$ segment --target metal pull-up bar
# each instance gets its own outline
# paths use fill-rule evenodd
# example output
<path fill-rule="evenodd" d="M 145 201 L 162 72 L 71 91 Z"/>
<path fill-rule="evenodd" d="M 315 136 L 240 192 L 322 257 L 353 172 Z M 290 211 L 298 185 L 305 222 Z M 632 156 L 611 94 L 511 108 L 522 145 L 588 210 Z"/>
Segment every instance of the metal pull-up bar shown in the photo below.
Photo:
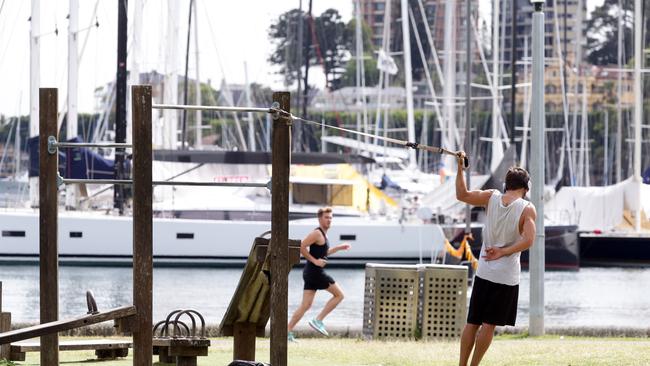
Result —
<path fill-rule="evenodd" d="M 252 182 L 203 182 L 181 181 L 152 181 L 152 186 L 195 186 L 218 187 L 229 187 L 266 188 L 271 190 L 271 181 L 270 179 L 267 183 L 259 182 L 260 183 Z M 132 185 L 134 180 L 99 179 L 80 179 L 64 178 L 58 175 L 57 180 L 57 186 L 64 184 L 113 184 Z"/>
<path fill-rule="evenodd" d="M 218 187 L 231 187 L 266 188 L 271 191 L 271 180 L 264 182 L 203 182 L 181 181 L 152 181 L 152 185 L 157 186 L 195 186 Z M 65 143 L 57 142 L 56 137 L 52 136 L 48 136 L 47 143 L 48 154 L 52 155 L 56 154 L 57 150 L 61 148 L 76 148 L 80 147 L 95 148 L 111 147 L 132 148 L 132 144 L 118 143 L 81 143 L 71 142 Z M 133 180 L 105 179 L 79 179 L 65 178 L 57 174 L 56 180 L 58 188 L 64 184 L 116 184 L 129 185 L 133 184 Z"/>

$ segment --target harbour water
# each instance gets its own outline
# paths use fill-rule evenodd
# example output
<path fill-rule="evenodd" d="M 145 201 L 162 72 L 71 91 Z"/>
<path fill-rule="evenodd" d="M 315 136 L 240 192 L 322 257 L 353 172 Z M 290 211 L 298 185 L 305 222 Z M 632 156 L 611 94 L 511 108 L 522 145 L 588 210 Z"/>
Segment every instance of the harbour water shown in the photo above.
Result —
<path fill-rule="evenodd" d="M 617 327 L 650 328 L 650 294 L 647 290 L 650 279 L 650 269 L 634 268 L 585 268 L 575 272 L 547 272 L 545 276 L 545 325 L 552 327 Z M 218 324 L 225 312 L 240 276 L 242 269 L 224 268 L 154 268 L 154 320 L 162 319 L 171 310 L 182 308 L 194 308 L 204 315 L 208 324 Z M 93 290 L 100 310 L 131 304 L 132 299 L 132 269 L 127 267 L 85 267 L 63 266 L 59 268 L 60 318 L 75 317 L 86 313 L 85 290 Z M 12 312 L 13 322 L 38 322 L 39 306 L 39 268 L 35 265 L 2 265 L 0 269 L 0 279 L 3 283 L 3 311 Z M 346 296 L 343 302 L 327 319 L 327 324 L 360 329 L 362 322 L 365 272 L 362 268 L 356 269 L 333 268 L 328 271 L 343 288 Z M 526 326 L 528 321 L 529 290 L 529 274 L 524 270 L 521 277 L 519 305 L 517 325 Z M 290 313 L 300 303 L 302 286 L 301 269 L 293 269 L 289 279 L 289 307 Z M 318 293 L 312 309 L 306 315 L 305 319 L 315 316 L 328 298 L 327 293 Z"/>

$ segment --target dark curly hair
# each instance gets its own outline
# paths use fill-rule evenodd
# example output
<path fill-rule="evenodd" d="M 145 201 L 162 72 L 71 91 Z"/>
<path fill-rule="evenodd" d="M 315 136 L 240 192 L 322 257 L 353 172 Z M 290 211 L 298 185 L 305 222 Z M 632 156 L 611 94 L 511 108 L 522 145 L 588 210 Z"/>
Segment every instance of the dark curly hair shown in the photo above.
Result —
<path fill-rule="evenodd" d="M 530 178 L 529 174 L 526 170 L 522 168 L 517 166 L 512 166 L 508 171 L 505 178 L 505 190 L 515 190 L 523 188 L 527 191 L 529 190 L 529 184 Z"/>

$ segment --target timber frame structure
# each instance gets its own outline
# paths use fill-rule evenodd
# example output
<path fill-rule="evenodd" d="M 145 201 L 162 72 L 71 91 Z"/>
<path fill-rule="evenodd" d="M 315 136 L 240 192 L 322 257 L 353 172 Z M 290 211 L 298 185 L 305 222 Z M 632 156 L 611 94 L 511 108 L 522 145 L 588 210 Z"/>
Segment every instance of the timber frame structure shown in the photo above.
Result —
<path fill-rule="evenodd" d="M 40 336 L 41 353 L 40 358 L 42 365 L 59 365 L 59 343 L 58 332 L 111 320 L 115 321 L 118 331 L 133 333 L 133 366 L 151 366 L 153 359 L 153 324 L 152 319 L 153 285 L 152 152 L 152 109 L 213 109 L 222 107 L 152 105 L 152 88 L 148 85 L 136 85 L 132 87 L 133 155 L 133 304 L 68 320 L 58 320 L 58 184 L 62 180 L 58 175 L 58 147 L 52 143 L 52 136 L 57 136 L 57 114 L 58 92 L 56 88 L 41 88 L 39 92 L 39 150 L 40 280 L 40 325 L 7 332 L 0 333 L 0 345 Z M 272 154 L 272 215 L 270 247 L 267 254 L 270 265 L 270 342 L 270 361 L 273 366 L 287 366 L 287 320 L 289 253 L 288 243 L 289 171 L 291 155 L 291 140 L 290 93 L 277 91 L 273 94 L 274 108 L 251 108 L 252 112 L 273 113 Z M 132 182 L 118 181 L 115 184 L 129 184 Z"/>

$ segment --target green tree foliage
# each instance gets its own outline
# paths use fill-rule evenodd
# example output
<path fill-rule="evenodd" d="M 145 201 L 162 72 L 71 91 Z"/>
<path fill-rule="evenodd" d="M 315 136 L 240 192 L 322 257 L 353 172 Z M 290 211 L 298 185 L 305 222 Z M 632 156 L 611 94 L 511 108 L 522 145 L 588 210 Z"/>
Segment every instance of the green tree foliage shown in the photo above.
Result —
<path fill-rule="evenodd" d="M 349 35 L 337 9 L 328 9 L 316 18 L 310 19 L 308 14 L 297 9 L 293 9 L 282 14 L 269 28 L 269 40 L 275 44 L 275 49 L 269 58 L 269 62 L 280 67 L 279 73 L 285 76 L 285 84 L 292 85 L 298 77 L 300 68 L 305 64 L 304 56 L 308 58 L 310 65 L 322 65 L 328 83 L 328 87 L 336 83 L 344 72 L 346 62 L 349 57 L 348 40 L 346 39 Z M 303 47 L 309 44 L 310 46 L 307 52 L 302 51 L 302 63 L 299 56 L 300 47 L 298 33 L 300 21 L 302 24 L 302 34 Z"/>
<path fill-rule="evenodd" d="M 311 39 L 316 38 L 317 42 L 313 45 L 316 55 L 316 63 L 321 64 L 323 67 L 328 88 L 332 88 L 333 84 L 337 83 L 341 76 L 345 71 L 345 65 L 349 57 L 350 33 L 347 31 L 346 26 L 337 10 L 333 9 L 328 9 L 315 19 L 315 37 Z"/>
<path fill-rule="evenodd" d="M 271 42 L 275 44 L 275 49 L 267 60 L 272 64 L 280 66 L 278 73 L 285 76 L 285 84 L 290 85 L 294 83 L 298 77 L 298 72 L 300 68 L 298 57 L 298 22 L 303 22 L 302 31 L 303 29 L 303 43 L 310 35 L 305 13 L 296 8 L 284 13 L 270 26 L 268 35 Z"/>
<path fill-rule="evenodd" d="M 618 0 L 605 0 L 603 4 L 595 9 L 587 23 L 587 58 L 590 63 L 600 65 L 617 64 L 618 40 L 618 19 L 619 13 Z M 633 56 L 633 14 L 632 1 L 623 1 L 623 38 L 624 56 L 623 63 L 626 64 Z"/>

